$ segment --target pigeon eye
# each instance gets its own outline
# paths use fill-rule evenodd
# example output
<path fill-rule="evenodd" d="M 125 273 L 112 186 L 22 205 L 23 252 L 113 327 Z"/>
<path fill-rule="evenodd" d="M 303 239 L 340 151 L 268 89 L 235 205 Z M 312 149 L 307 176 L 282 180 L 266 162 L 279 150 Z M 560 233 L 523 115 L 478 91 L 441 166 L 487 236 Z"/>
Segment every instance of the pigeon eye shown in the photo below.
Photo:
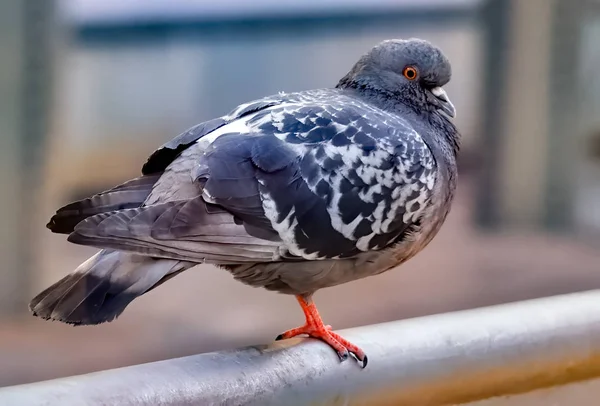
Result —
<path fill-rule="evenodd" d="M 404 77 L 411 81 L 416 79 L 418 74 L 417 70 L 415 67 L 411 66 L 408 66 L 404 68 L 402 73 Z"/>

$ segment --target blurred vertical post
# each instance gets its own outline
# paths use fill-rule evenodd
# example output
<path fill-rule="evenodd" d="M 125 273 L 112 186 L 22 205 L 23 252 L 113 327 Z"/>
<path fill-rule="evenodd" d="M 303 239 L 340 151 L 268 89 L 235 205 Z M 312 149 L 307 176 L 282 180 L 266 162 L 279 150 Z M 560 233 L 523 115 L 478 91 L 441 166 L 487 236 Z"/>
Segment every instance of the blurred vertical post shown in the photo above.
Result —
<path fill-rule="evenodd" d="M 511 11 L 509 49 L 504 73 L 508 76 L 506 82 L 506 95 L 502 107 L 505 116 L 503 137 L 505 141 L 501 152 L 504 156 L 500 182 L 501 196 L 500 214 L 508 225 L 541 225 L 545 211 L 544 200 L 547 171 L 549 129 L 550 117 L 550 100 L 552 27 L 555 0 L 511 0 Z"/>
<path fill-rule="evenodd" d="M 486 90 L 485 96 L 486 102 L 484 145 L 486 156 L 479 197 L 478 223 L 490 228 L 506 227 L 567 229 L 573 226 L 573 179 L 575 168 L 574 162 L 579 158 L 574 148 L 574 133 L 577 129 L 577 113 L 580 107 L 577 81 L 574 77 L 578 68 L 581 37 L 582 11 L 588 0 L 488 0 L 484 20 L 488 31 L 487 50 L 488 54 Z"/>
<path fill-rule="evenodd" d="M 582 59 L 582 31 L 587 24 L 597 21 L 600 10 L 600 3 L 596 0 L 553 0 L 556 2 L 553 23 L 551 58 L 549 62 L 551 69 L 551 79 L 553 96 L 550 101 L 550 121 L 548 149 L 549 157 L 547 168 L 546 201 L 545 223 L 551 229 L 558 231 L 574 227 L 576 188 L 577 164 L 586 158 L 579 145 L 580 133 L 585 127 L 580 113 L 584 110 L 581 89 L 585 84 L 580 76 Z"/>
<path fill-rule="evenodd" d="M 550 94 L 552 27 L 555 0 L 489 0 L 489 9 L 502 7 L 503 17 L 490 26 L 496 30 L 488 43 L 488 51 L 494 64 L 488 64 L 487 98 L 488 104 L 486 130 L 490 132 L 490 144 L 485 147 L 489 155 L 487 177 L 482 185 L 482 207 L 485 211 L 480 217 L 485 225 L 496 227 L 500 225 L 539 226 L 544 219 L 545 189 L 547 172 L 550 102 Z M 499 14 L 488 13 L 489 22 L 493 22 Z"/>
<path fill-rule="evenodd" d="M 482 8 L 481 18 L 484 35 L 484 73 L 483 100 L 484 104 L 482 128 L 484 129 L 480 135 L 483 147 L 481 151 L 483 157 L 479 180 L 476 210 L 476 220 L 479 225 L 488 228 L 494 228 L 500 223 L 499 212 L 499 200 L 498 180 L 500 176 L 501 156 L 498 152 L 502 144 L 502 121 L 504 117 L 501 113 L 501 97 L 504 92 L 507 76 L 503 74 L 509 43 L 509 34 L 508 24 L 510 17 L 510 0 L 487 0 Z"/>
<path fill-rule="evenodd" d="M 0 316 L 9 317 L 25 311 L 29 294 L 30 270 L 29 246 L 31 226 L 29 221 L 34 211 L 38 174 L 42 158 L 39 153 L 42 149 L 46 130 L 48 99 L 50 84 L 50 52 L 54 13 L 54 0 L 1 0 L 0 5 L 0 110 L 0 262 Z"/>

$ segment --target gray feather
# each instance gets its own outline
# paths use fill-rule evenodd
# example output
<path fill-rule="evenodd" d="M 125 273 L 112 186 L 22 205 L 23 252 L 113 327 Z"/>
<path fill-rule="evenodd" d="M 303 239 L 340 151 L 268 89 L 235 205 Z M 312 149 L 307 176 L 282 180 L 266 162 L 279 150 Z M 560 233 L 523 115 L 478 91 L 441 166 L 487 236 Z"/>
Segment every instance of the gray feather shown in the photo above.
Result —
<path fill-rule="evenodd" d="M 140 206 L 146 199 L 150 193 L 155 182 L 159 179 L 159 175 L 149 175 L 130 180 L 109 190 L 102 192 L 88 198 L 75 202 L 69 204 L 59 209 L 47 224 L 47 228 L 56 233 L 68 234 L 73 231 L 75 225 L 86 218 L 100 213 Z"/>
<path fill-rule="evenodd" d="M 235 263 L 273 261 L 277 255 L 279 243 L 259 239 L 246 233 L 244 226 L 236 223 L 233 216 L 226 212 L 207 214 L 203 200 L 199 197 L 193 200 L 172 202 L 102 214 L 90 217 L 78 224 L 67 240 L 78 244 L 115 249 L 159 257 L 199 262 L 218 263 Z M 182 216 L 188 220 L 183 224 L 179 214 L 193 203 L 200 206 L 195 212 L 195 217 Z"/>
<path fill-rule="evenodd" d="M 71 324 L 97 324 L 110 321 L 117 317 L 133 299 L 145 293 L 170 275 L 191 267 L 194 264 L 170 260 L 157 260 L 147 257 L 109 250 L 102 250 L 82 264 L 72 273 L 68 275 L 36 296 L 30 303 L 30 309 L 36 316 L 46 319 L 56 320 Z"/>

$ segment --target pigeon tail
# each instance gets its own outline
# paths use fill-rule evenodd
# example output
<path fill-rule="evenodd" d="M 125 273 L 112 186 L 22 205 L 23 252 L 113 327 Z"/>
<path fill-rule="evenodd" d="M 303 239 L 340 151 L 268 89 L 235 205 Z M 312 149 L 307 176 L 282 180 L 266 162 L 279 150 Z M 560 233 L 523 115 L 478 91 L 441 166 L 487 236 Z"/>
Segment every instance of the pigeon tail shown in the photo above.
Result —
<path fill-rule="evenodd" d="M 151 192 L 153 187 L 159 176 L 157 175 L 151 175 L 132 179 L 109 190 L 102 192 L 90 197 L 74 202 L 60 208 L 47 224 L 47 228 L 55 233 L 70 234 L 78 223 L 88 218 L 97 214 L 141 206 Z"/>
<path fill-rule="evenodd" d="M 169 259 L 158 259 L 111 250 L 102 250 L 83 263 L 72 273 L 66 276 L 39 294 L 30 302 L 29 307 L 34 315 L 44 319 L 55 320 L 74 325 L 92 325 L 111 321 L 120 315 L 131 301 L 181 272 L 189 268 L 195 264 Z"/>

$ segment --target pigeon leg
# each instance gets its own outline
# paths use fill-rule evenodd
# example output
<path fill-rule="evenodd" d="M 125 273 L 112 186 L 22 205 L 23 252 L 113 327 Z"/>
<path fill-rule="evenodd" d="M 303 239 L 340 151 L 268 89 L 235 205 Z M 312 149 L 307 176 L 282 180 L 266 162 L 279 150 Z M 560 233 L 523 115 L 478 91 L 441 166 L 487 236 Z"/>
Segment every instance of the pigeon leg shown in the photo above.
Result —
<path fill-rule="evenodd" d="M 304 296 L 298 295 L 296 297 L 304 313 L 307 322 L 304 326 L 289 330 L 279 335 L 276 340 L 288 339 L 303 334 L 322 340 L 336 351 L 341 361 L 347 360 L 351 352 L 357 359 L 363 363 L 363 368 L 367 366 L 368 359 L 364 351 L 339 335 L 331 331 L 332 329 L 330 325 L 325 325 L 322 320 L 315 305 L 310 296 Z"/>

